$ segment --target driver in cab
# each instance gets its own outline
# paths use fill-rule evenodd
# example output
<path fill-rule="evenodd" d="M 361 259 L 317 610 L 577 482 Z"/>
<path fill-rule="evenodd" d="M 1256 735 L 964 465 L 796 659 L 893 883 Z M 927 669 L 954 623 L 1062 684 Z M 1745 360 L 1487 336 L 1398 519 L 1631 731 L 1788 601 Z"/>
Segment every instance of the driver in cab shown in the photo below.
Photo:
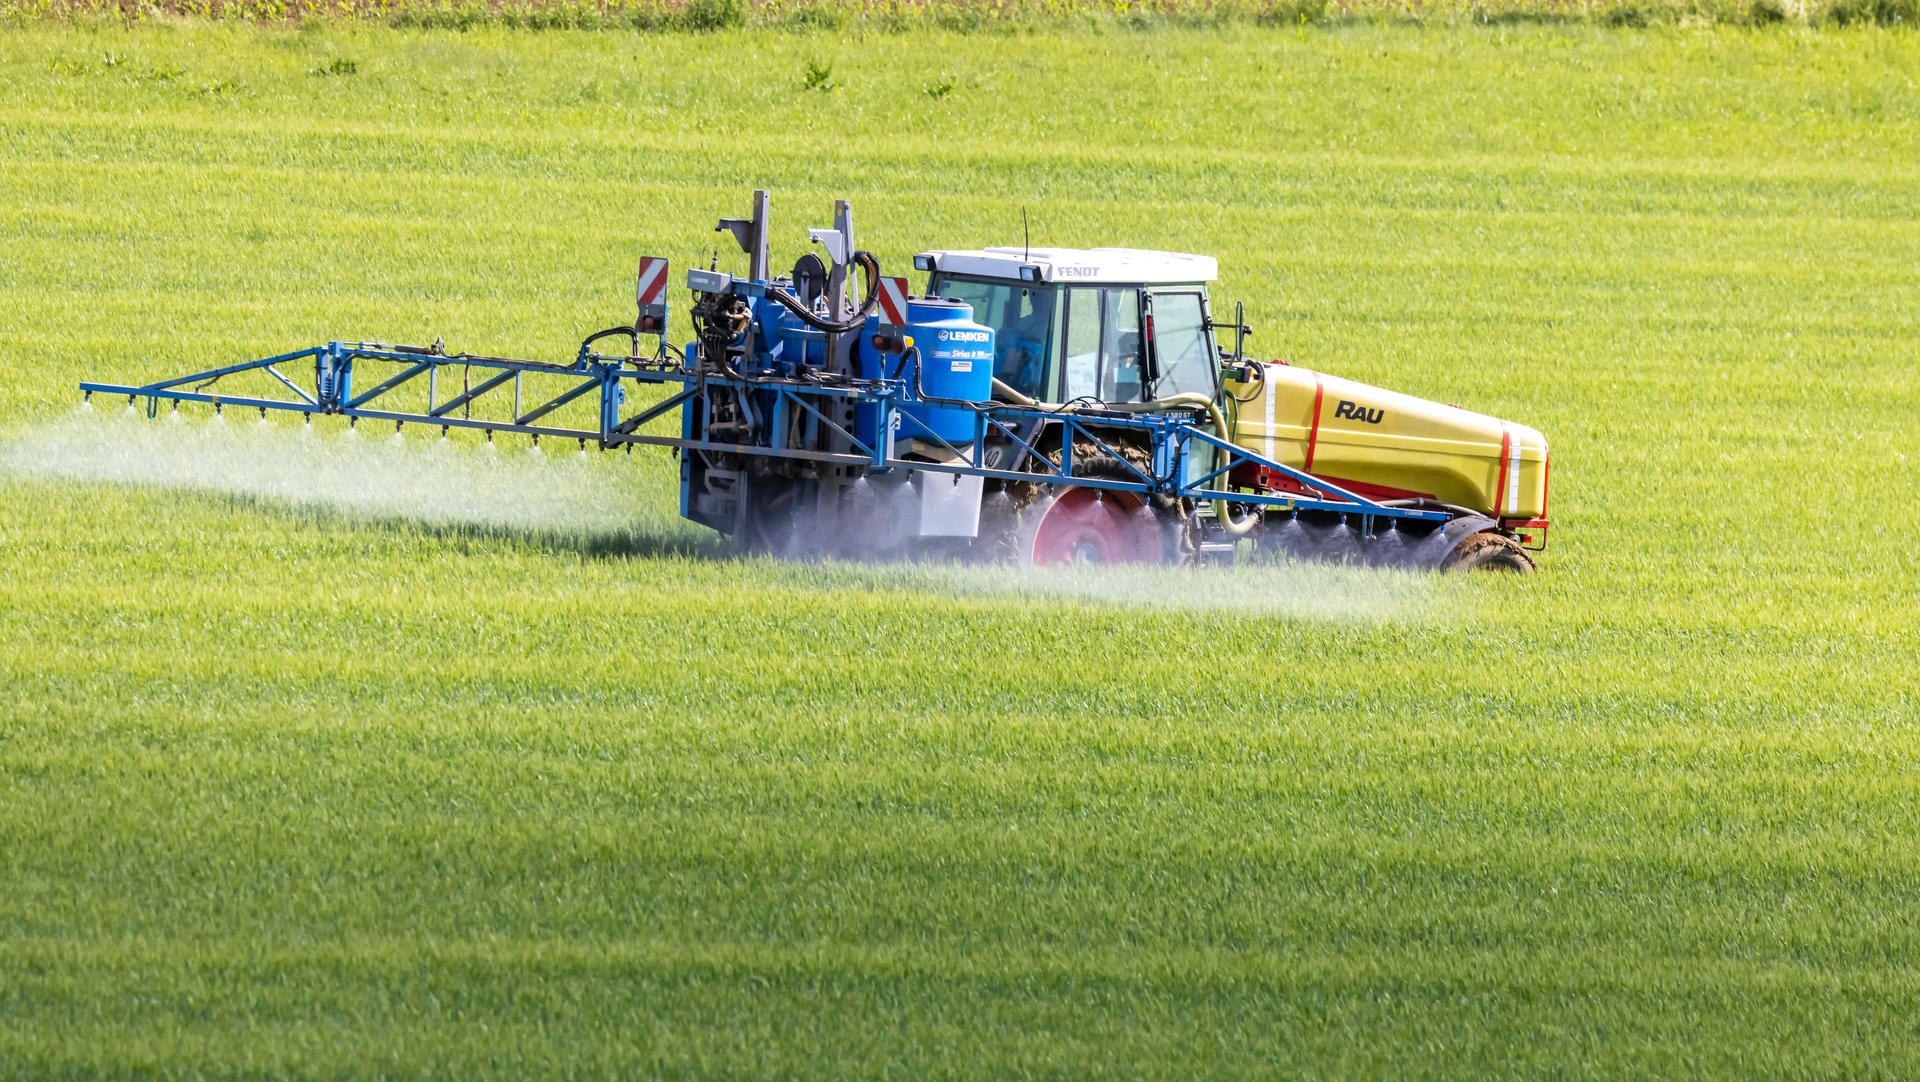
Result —
<path fill-rule="evenodd" d="M 1048 341 L 1052 331 L 1054 299 L 1053 292 L 1021 289 L 1010 300 L 1009 313 L 1017 313 L 997 330 L 994 377 L 1024 394 L 1041 397 Z"/>

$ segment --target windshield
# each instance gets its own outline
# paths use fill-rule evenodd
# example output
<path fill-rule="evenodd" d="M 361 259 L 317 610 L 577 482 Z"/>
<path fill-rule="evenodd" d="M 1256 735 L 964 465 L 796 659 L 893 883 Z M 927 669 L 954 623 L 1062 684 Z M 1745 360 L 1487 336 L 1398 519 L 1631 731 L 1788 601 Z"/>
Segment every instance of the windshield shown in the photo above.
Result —
<path fill-rule="evenodd" d="M 973 320 L 995 330 L 995 377 L 1025 395 L 1043 399 L 1053 336 L 1055 293 L 1051 286 L 936 277 L 928 292 L 972 305 Z"/>

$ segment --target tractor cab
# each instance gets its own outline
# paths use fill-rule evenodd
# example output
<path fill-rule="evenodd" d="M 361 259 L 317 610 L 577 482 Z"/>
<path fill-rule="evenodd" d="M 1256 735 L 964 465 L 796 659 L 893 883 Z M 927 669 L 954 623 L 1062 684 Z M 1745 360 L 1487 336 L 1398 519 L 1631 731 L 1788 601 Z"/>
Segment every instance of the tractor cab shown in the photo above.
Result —
<path fill-rule="evenodd" d="M 1218 276 L 1214 258 L 1125 248 L 1072 249 L 1003 247 L 980 250 L 934 250 L 915 256 L 915 267 L 930 274 L 926 295 L 962 301 L 972 305 L 974 320 L 996 330 L 995 379 L 1020 394 L 1045 403 L 1142 402 L 1189 391 L 1216 397 L 1220 368 L 1209 318 L 1207 284 Z"/>

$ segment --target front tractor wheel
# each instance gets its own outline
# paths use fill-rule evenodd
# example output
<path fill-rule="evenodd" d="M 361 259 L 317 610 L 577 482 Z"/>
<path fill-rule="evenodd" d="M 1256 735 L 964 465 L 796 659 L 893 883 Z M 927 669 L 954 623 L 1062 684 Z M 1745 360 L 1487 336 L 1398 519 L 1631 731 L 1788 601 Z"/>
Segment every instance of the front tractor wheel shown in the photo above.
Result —
<path fill-rule="evenodd" d="M 1136 493 L 1071 486 L 1041 510 L 1026 551 L 1032 565 L 1104 565 L 1157 563 L 1162 561 L 1162 538 L 1158 519 Z"/>
<path fill-rule="evenodd" d="M 1483 571 L 1522 574 L 1532 573 L 1536 564 L 1514 539 L 1491 531 L 1471 535 L 1452 550 L 1441 564 L 1441 571 Z"/>

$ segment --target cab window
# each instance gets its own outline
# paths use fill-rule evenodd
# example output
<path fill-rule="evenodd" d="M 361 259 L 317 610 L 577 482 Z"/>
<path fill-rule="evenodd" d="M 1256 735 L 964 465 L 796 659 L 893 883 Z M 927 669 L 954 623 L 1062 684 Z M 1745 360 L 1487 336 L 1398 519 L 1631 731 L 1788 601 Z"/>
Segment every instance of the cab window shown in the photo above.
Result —
<path fill-rule="evenodd" d="M 1219 365 L 1210 340 L 1201 294 L 1197 292 L 1157 292 L 1152 295 L 1153 356 L 1156 377 L 1151 394 L 1158 399 L 1189 391 L 1213 397 Z"/>
<path fill-rule="evenodd" d="M 1099 290 L 1080 288 L 1068 290 L 1065 331 L 1063 401 L 1095 397 L 1098 382 L 1099 366 L 1101 296 Z"/>
<path fill-rule="evenodd" d="M 1055 291 L 1051 286 L 1032 286 L 1022 283 L 938 277 L 930 285 L 930 293 L 971 304 L 975 321 L 995 330 L 995 377 L 1025 395 L 1045 399 L 1054 323 Z"/>
<path fill-rule="evenodd" d="M 1067 315 L 1065 331 L 1063 400 L 1090 399 L 1106 402 L 1139 401 L 1143 390 L 1142 344 L 1140 330 L 1140 290 L 1127 287 L 1080 287 L 1067 290 Z"/>

